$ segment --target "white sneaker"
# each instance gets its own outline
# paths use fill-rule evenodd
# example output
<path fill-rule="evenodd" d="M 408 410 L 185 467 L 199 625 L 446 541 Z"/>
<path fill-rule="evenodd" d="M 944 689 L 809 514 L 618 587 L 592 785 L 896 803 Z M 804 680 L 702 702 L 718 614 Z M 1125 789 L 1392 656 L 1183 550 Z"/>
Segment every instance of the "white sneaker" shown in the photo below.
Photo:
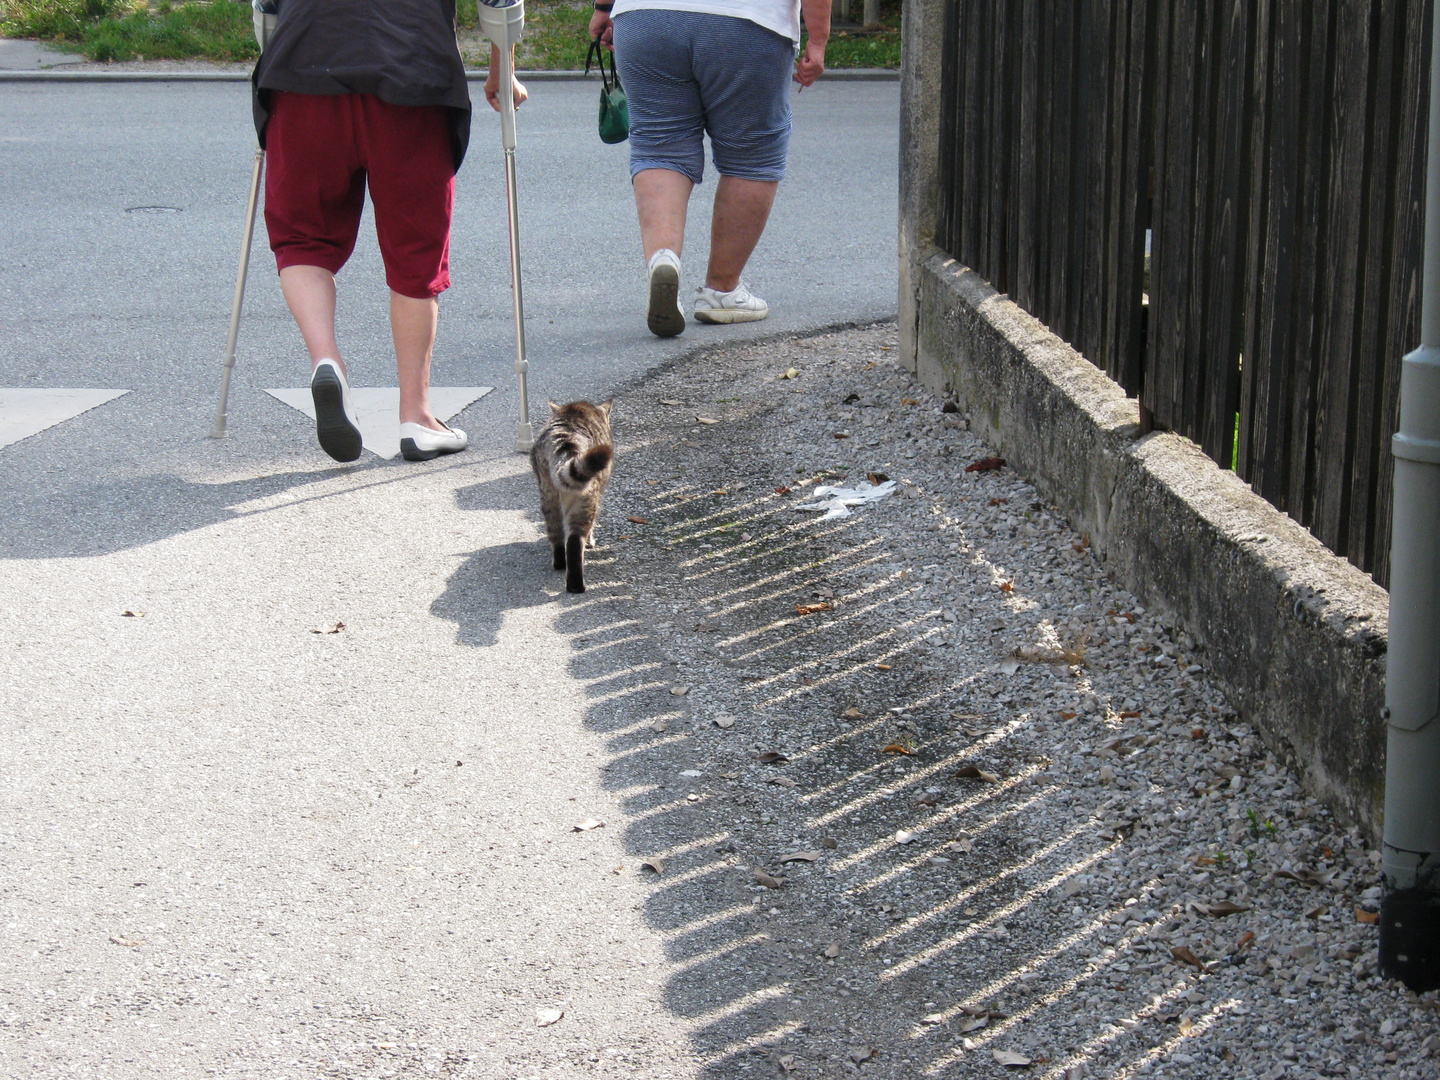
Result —
<path fill-rule="evenodd" d="M 647 267 L 649 290 L 647 324 L 652 333 L 661 337 L 671 337 L 680 334 L 685 329 L 686 319 L 679 300 L 680 258 L 671 249 L 663 248 L 655 252 L 650 259 Z"/>
<path fill-rule="evenodd" d="M 345 374 L 334 360 L 324 359 L 317 364 L 312 374 L 311 388 L 317 424 L 317 439 L 323 450 L 337 461 L 348 462 L 358 459 L 362 451 L 362 437 Z"/>
<path fill-rule="evenodd" d="M 464 431 L 446 426 L 444 431 L 438 431 L 417 423 L 408 422 L 400 424 L 400 445 L 403 458 L 410 461 L 425 461 L 443 454 L 455 453 L 464 450 L 468 444 L 468 437 Z"/>
<path fill-rule="evenodd" d="M 725 324 L 765 320 L 768 314 L 768 306 L 764 300 L 752 295 L 742 280 L 735 290 L 723 292 L 706 287 L 698 287 L 694 304 L 694 314 L 698 321 L 715 324 Z"/>

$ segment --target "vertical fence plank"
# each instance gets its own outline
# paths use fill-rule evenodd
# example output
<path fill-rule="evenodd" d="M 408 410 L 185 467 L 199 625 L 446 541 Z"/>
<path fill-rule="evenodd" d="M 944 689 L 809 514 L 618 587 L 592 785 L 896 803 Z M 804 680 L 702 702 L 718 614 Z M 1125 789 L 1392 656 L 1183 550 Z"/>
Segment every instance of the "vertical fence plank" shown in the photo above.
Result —
<path fill-rule="evenodd" d="M 1395 81 L 1401 75 L 1396 36 L 1403 0 L 1374 0 L 1370 48 L 1363 188 L 1352 195 L 1361 205 L 1363 242 L 1356 254 L 1358 266 L 1356 326 L 1350 353 L 1353 398 L 1347 447 L 1349 458 L 1344 478 L 1348 508 L 1342 548 L 1357 565 L 1368 569 L 1374 565 L 1374 488 L 1378 474 L 1382 395 L 1386 388 L 1386 357 L 1368 351 L 1365 344 L 1385 341 L 1390 268 L 1389 250 L 1395 239 L 1392 209 L 1397 179 L 1395 153 L 1399 119 Z"/>
<path fill-rule="evenodd" d="M 1207 454 L 1227 468 L 1231 462 L 1239 398 L 1240 354 L 1243 347 L 1244 242 L 1248 225 L 1248 119 L 1251 109 L 1251 51 L 1255 37 L 1253 0 L 1222 0 L 1216 12 L 1217 51 L 1214 57 L 1214 150 L 1212 163 L 1210 225 L 1206 233 L 1209 243 L 1201 247 L 1208 281 L 1205 306 L 1200 314 L 1205 352 L 1196 359 L 1203 369 L 1195 437 Z"/>
<path fill-rule="evenodd" d="M 1020 17 L 1020 44 L 1017 52 L 1018 112 L 1015 162 L 1017 171 L 1013 179 L 1014 218 L 1016 230 L 1013 298 L 1024 308 L 1034 312 L 1038 298 L 1037 279 L 1037 234 L 1039 110 L 1041 0 L 1023 0 Z"/>
<path fill-rule="evenodd" d="M 1357 255 L 1363 242 L 1362 193 L 1364 185 L 1371 65 L 1370 60 L 1371 4 L 1366 0 L 1338 0 L 1330 96 L 1332 119 L 1331 165 L 1323 219 L 1326 225 L 1321 281 L 1323 303 L 1319 344 L 1319 378 L 1315 414 L 1317 477 L 1314 530 L 1321 541 L 1337 553 L 1345 554 L 1350 489 L 1345 476 L 1354 413 L 1354 337 L 1357 314 L 1359 268 Z"/>
<path fill-rule="evenodd" d="M 1276 190 L 1273 176 L 1277 160 L 1286 156 L 1277 144 L 1289 140 L 1292 128 L 1277 130 L 1277 115 L 1283 106 L 1280 96 L 1272 93 L 1273 59 L 1278 46 L 1274 33 L 1274 0 L 1257 0 L 1254 44 L 1251 51 L 1253 108 L 1250 113 L 1250 183 L 1245 196 L 1249 204 L 1243 310 L 1245 314 L 1243 333 L 1237 457 L 1237 473 L 1258 491 L 1264 471 L 1264 454 L 1273 423 L 1266 410 L 1269 401 L 1264 377 L 1270 366 L 1265 359 L 1275 329 L 1259 314 L 1273 295 L 1273 276 L 1267 275 L 1270 236 L 1276 224 L 1271 212 Z"/>
<path fill-rule="evenodd" d="M 1431 0 L 1407 0 L 1399 31 L 1398 67 L 1402 73 L 1397 86 L 1401 98 L 1393 107 L 1400 117 L 1396 141 L 1397 178 L 1393 213 L 1395 240 L 1392 248 L 1386 338 L 1380 347 L 1379 362 L 1385 366 L 1386 384 L 1382 392 L 1375 507 L 1374 576 L 1386 589 L 1389 585 L 1394 463 L 1389 440 L 1398 427 L 1400 357 L 1420 345 L 1419 323 L 1428 108 L 1428 95 L 1415 92 L 1416 87 L 1428 88 L 1431 28 L 1435 13 Z"/>
<path fill-rule="evenodd" d="M 1298 125 L 1300 132 L 1297 193 L 1297 219 L 1294 246 L 1294 296 L 1288 311 L 1280 313 L 1294 322 L 1288 391 L 1286 497 L 1286 511 L 1309 528 L 1314 523 L 1314 405 L 1317 379 L 1318 312 L 1323 300 L 1320 269 L 1322 260 L 1321 198 L 1316 195 L 1329 187 L 1329 159 L 1323 151 L 1327 130 L 1328 65 L 1333 14 L 1331 0 L 1318 0 L 1298 6 L 1303 40 Z"/>

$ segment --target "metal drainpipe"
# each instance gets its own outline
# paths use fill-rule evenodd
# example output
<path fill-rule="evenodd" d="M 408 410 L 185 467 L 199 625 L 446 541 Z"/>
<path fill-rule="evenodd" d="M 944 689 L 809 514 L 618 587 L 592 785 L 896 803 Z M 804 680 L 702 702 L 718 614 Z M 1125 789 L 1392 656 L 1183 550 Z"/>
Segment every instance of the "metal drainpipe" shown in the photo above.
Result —
<path fill-rule="evenodd" d="M 1379 961 L 1382 974 L 1399 979 L 1416 994 L 1440 987 L 1440 30 L 1432 30 L 1421 328 L 1421 346 L 1402 360 L 1400 425 L 1392 443 L 1395 465 L 1386 702 L 1388 726 Z"/>

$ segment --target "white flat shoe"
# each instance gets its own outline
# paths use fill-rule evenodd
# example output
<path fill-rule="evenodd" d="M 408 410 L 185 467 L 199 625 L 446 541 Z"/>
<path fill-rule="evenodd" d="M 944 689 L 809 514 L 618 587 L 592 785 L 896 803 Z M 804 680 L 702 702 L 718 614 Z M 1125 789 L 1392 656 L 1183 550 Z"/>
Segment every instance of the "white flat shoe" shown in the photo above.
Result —
<path fill-rule="evenodd" d="M 403 458 L 410 461 L 425 461 L 443 454 L 455 453 L 464 450 L 468 444 L 468 437 L 463 430 L 446 427 L 444 431 L 438 431 L 417 423 L 401 423 L 400 428 L 400 445 Z"/>
<path fill-rule="evenodd" d="M 362 436 L 355 413 L 346 376 L 335 361 L 326 359 L 319 362 L 312 373 L 311 390 L 315 409 L 318 443 L 336 461 L 349 462 L 358 459 L 362 451 Z"/>

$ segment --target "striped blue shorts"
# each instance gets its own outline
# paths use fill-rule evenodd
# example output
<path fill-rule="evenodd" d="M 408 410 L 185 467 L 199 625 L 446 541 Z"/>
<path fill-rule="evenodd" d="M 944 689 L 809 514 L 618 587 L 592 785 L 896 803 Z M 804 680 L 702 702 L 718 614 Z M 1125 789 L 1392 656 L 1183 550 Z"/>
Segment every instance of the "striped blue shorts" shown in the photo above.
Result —
<path fill-rule="evenodd" d="M 613 36 L 617 66 L 628 101 L 630 121 L 630 174 L 658 167 L 682 173 L 699 185 L 704 175 L 703 135 L 710 134 L 714 166 L 721 175 L 759 181 L 780 181 L 785 173 L 791 122 L 789 89 L 797 47 L 790 39 L 740 17 L 664 9 L 634 9 L 615 16 Z"/>

